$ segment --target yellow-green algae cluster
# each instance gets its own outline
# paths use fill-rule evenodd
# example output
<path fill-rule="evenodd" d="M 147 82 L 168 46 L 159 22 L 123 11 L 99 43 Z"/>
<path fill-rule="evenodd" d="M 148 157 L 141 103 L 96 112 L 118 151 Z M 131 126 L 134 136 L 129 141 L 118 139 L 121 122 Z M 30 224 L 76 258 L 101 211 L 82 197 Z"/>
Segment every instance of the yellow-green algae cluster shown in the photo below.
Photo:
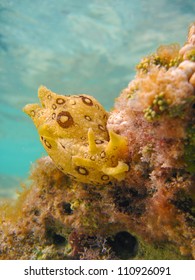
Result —
<path fill-rule="evenodd" d="M 121 94 L 116 101 L 114 109 L 108 114 L 93 97 L 86 95 L 69 96 L 57 95 L 44 87 L 39 88 L 39 97 L 42 104 L 27 105 L 24 110 L 33 120 L 37 128 L 41 141 L 50 157 L 41 158 L 33 167 L 31 173 L 31 186 L 23 190 L 16 201 L 2 202 L 0 220 L 0 259 L 195 259 L 195 64 L 194 60 L 195 44 L 195 24 L 191 24 L 186 44 L 181 48 L 175 44 L 158 48 L 156 53 L 138 63 L 136 77 Z"/>

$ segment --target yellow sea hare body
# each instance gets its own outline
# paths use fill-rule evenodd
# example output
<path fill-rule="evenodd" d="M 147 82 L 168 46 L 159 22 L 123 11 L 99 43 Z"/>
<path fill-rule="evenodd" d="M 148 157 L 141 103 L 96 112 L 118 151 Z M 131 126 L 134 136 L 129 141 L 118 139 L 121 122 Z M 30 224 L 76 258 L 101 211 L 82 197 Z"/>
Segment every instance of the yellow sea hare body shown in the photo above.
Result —
<path fill-rule="evenodd" d="M 108 131 L 106 126 L 108 117 L 108 113 L 104 109 L 101 104 L 92 97 L 87 95 L 75 95 L 67 96 L 55 94 L 43 86 L 39 88 L 38 94 L 42 107 L 38 104 L 29 104 L 24 107 L 24 112 L 28 114 L 32 119 L 39 133 L 41 142 L 49 155 L 60 170 L 70 176 L 83 183 L 107 184 L 115 179 L 120 180 L 124 179 L 126 173 L 130 167 L 124 161 L 125 155 L 127 151 L 127 139 L 119 135 L 112 131 Z"/>

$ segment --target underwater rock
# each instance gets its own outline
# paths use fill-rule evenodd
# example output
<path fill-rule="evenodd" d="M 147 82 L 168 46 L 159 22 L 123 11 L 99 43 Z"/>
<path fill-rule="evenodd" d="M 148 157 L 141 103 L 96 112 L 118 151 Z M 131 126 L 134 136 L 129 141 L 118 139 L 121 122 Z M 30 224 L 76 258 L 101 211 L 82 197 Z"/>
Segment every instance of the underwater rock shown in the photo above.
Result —
<path fill-rule="evenodd" d="M 0 259 L 195 259 L 195 82 L 195 24 L 192 24 L 189 30 L 187 42 L 181 49 L 177 44 L 159 47 L 155 53 L 145 58 L 138 64 L 136 77 L 120 95 L 117 99 L 113 110 L 108 114 L 94 98 L 86 95 L 70 96 L 57 95 L 42 86 L 39 91 L 39 96 L 42 106 L 36 104 L 25 106 L 24 110 L 33 119 L 43 144 L 50 157 L 40 158 L 31 171 L 31 186 L 23 190 L 16 201 L 1 202 L 0 229 Z"/>

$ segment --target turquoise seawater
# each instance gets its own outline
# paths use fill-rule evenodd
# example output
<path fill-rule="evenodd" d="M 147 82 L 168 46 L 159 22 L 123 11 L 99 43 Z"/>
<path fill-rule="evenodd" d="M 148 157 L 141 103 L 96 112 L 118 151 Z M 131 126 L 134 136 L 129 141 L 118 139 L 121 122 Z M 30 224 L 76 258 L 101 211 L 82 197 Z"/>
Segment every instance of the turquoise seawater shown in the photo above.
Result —
<path fill-rule="evenodd" d="M 24 104 L 38 102 L 37 90 L 40 85 L 44 85 L 55 92 L 69 94 L 85 93 L 95 96 L 104 106 L 108 111 L 113 105 L 114 99 L 135 75 L 135 66 L 142 57 L 154 51 L 160 45 L 174 42 L 185 43 L 186 34 L 189 24 L 195 20 L 195 0 L 147 0 L 57 0 L 0 0 L 0 158 L 0 197 L 12 197 L 16 189 L 19 189 L 20 183 L 27 178 L 31 164 L 45 153 L 41 145 L 36 131 L 30 119 L 21 111 Z"/>

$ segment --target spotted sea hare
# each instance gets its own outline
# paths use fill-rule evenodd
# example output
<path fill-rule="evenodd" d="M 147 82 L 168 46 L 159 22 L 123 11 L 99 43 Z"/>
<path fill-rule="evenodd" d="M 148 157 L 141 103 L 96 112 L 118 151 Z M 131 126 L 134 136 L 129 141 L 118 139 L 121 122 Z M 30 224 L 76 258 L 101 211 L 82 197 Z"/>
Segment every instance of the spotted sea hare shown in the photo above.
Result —
<path fill-rule="evenodd" d="M 114 108 L 110 113 L 105 112 L 102 106 L 92 97 L 86 95 L 70 96 L 56 95 L 44 87 L 39 88 L 39 96 L 42 105 L 27 105 L 24 110 L 33 120 L 40 135 L 40 139 L 49 155 L 36 162 L 31 172 L 31 186 L 23 190 L 16 201 L 1 203 L 0 228 L 0 259 L 195 259 L 195 23 L 190 26 L 186 44 L 181 49 L 177 44 L 161 46 L 155 53 L 141 60 L 137 67 L 137 74 L 116 100 Z"/>
<path fill-rule="evenodd" d="M 24 110 L 33 120 L 40 135 L 40 138 L 46 150 L 56 165 L 62 172 L 83 183 L 106 184 L 110 183 L 114 178 L 120 180 L 124 179 L 125 173 L 129 170 L 129 166 L 125 162 L 121 160 L 121 155 L 124 159 L 124 151 L 127 155 L 127 139 L 106 128 L 108 118 L 108 114 L 101 105 L 93 97 L 85 95 L 79 95 L 65 96 L 56 94 L 44 87 L 40 87 L 39 92 L 39 97 L 42 103 L 42 107 L 37 104 L 32 104 L 25 106 Z"/>

